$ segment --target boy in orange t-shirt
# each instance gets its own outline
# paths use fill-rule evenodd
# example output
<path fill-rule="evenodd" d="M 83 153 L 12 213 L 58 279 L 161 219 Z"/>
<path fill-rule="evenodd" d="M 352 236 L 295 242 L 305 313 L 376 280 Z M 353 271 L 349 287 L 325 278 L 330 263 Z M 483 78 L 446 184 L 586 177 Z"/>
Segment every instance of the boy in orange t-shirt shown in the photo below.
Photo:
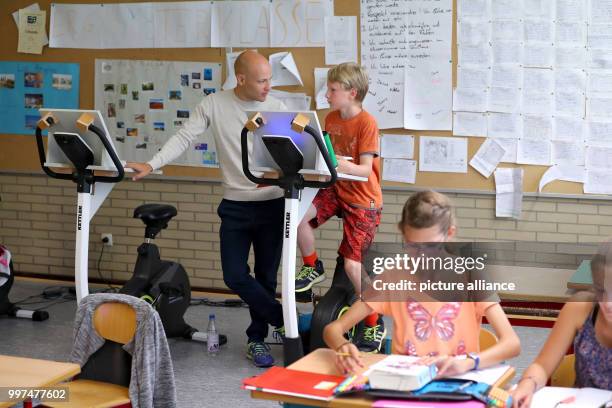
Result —
<path fill-rule="evenodd" d="M 345 270 L 354 287 L 357 294 L 361 294 L 361 257 L 371 244 L 380 221 L 382 206 L 382 193 L 380 183 L 379 135 L 376 119 L 362 108 L 362 102 L 368 92 L 368 76 L 361 66 L 353 63 L 343 63 L 329 70 L 327 80 L 328 89 L 326 96 L 332 110 L 325 119 L 325 129 L 330 135 L 334 150 L 338 156 L 337 172 L 366 177 L 368 181 L 338 181 L 333 187 L 319 191 L 303 220 L 298 227 L 298 243 L 303 259 L 304 265 L 296 276 L 295 286 L 297 292 L 307 291 L 315 284 L 325 279 L 322 262 L 317 258 L 315 247 L 314 229 L 335 215 L 343 218 L 343 238 L 337 253 L 344 257 Z M 382 320 L 377 313 L 373 313 L 364 320 L 363 329 L 355 336 L 354 341 L 360 350 L 368 352 L 379 352 L 386 333 Z"/>

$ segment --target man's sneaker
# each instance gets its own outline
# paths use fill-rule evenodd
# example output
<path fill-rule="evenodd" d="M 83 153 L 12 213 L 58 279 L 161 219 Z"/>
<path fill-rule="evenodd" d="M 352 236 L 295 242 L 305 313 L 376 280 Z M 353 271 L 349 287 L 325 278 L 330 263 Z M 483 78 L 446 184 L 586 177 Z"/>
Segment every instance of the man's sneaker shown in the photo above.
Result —
<path fill-rule="evenodd" d="M 379 318 L 376 326 L 371 327 L 364 324 L 359 325 L 358 332 L 352 341 L 360 351 L 367 353 L 379 353 L 383 345 L 387 333 L 382 318 Z"/>
<path fill-rule="evenodd" d="M 285 329 L 284 325 L 279 327 L 275 327 L 272 332 L 272 336 L 275 341 L 276 342 L 282 345 L 285 339 Z"/>
<path fill-rule="evenodd" d="M 247 348 L 247 352 L 246 357 L 251 360 L 256 367 L 271 367 L 274 363 L 274 359 L 270 353 L 270 347 L 263 342 L 254 341 L 248 343 Z"/>
<path fill-rule="evenodd" d="M 320 260 L 317 260 L 314 266 L 303 265 L 301 269 L 296 276 L 295 281 L 295 292 L 303 292 L 311 289 L 314 284 L 324 281 L 325 279 L 323 264 Z"/>

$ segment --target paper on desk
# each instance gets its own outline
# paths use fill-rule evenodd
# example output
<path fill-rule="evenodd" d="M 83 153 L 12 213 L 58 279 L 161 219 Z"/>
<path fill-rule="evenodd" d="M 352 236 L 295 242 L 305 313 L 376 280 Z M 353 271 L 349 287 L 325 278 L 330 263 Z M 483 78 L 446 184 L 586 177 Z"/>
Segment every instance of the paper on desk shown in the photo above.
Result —
<path fill-rule="evenodd" d="M 538 191 L 541 192 L 546 185 L 553 181 L 557 180 L 584 183 L 586 178 L 586 171 L 584 166 L 560 165 L 556 165 L 550 167 L 543 175 L 539 183 L 539 187 Z"/>
<path fill-rule="evenodd" d="M 271 54 L 269 57 L 269 61 L 272 67 L 272 86 L 295 85 L 303 85 L 303 83 L 298 69 L 291 52 L 281 52 L 279 53 Z"/>
<path fill-rule="evenodd" d="M 461 375 L 455 376 L 449 378 L 456 378 L 475 381 L 485 383 L 491 385 L 500 379 L 506 372 L 510 367 L 509 365 L 496 365 L 491 367 L 477 370 L 473 371 L 469 371 Z"/>
<path fill-rule="evenodd" d="M 34 3 L 30 5 L 14 12 L 12 14 L 14 21 L 18 28 L 19 28 L 19 14 L 20 10 L 33 11 L 39 11 L 40 9 L 39 5 L 38 3 Z M 48 37 L 46 32 L 45 30 L 44 37 L 43 46 L 48 44 Z"/>
<path fill-rule="evenodd" d="M 239 51 L 237 52 L 230 52 L 226 53 L 226 72 L 227 76 L 222 88 L 224 90 L 232 89 L 236 87 L 237 83 L 235 74 L 234 67 L 235 62 L 238 57 L 243 51 Z"/>
<path fill-rule="evenodd" d="M 273 89 L 270 91 L 270 95 L 280 100 L 284 103 L 288 110 L 295 111 L 306 111 L 310 110 L 311 100 L 312 98 L 304 93 L 297 93 L 282 91 Z"/>
<path fill-rule="evenodd" d="M 496 217 L 511 217 L 516 219 L 520 218 L 522 208 L 523 184 L 523 168 L 498 168 L 495 172 L 496 196 Z"/>
<path fill-rule="evenodd" d="M 495 139 L 487 138 L 470 161 L 469 164 L 486 178 L 489 178 L 505 154 L 505 148 Z"/>
<path fill-rule="evenodd" d="M 485 136 L 487 133 L 487 118 L 486 114 L 477 112 L 453 112 L 453 135 L 458 136 Z"/>
<path fill-rule="evenodd" d="M 419 157 L 419 170 L 422 171 L 467 173 L 467 138 L 451 137 L 420 136 Z"/>
<path fill-rule="evenodd" d="M 414 155 L 414 136 L 410 135 L 387 134 L 383 134 L 381 138 L 381 157 L 386 158 L 412 159 Z"/>
<path fill-rule="evenodd" d="M 535 393 L 531 402 L 531 407 L 546 408 L 553 408 L 557 406 L 561 407 L 584 408 L 591 408 L 598 407 L 612 399 L 612 392 L 604 390 L 592 388 L 581 388 L 581 389 L 561 387 L 544 387 Z M 564 404 L 558 405 L 558 402 L 572 396 L 576 397 L 575 401 L 570 404 Z"/>
<path fill-rule="evenodd" d="M 42 50 L 46 39 L 46 33 L 45 29 L 46 21 L 46 11 L 29 11 L 22 9 L 19 12 L 19 19 L 18 30 L 19 34 L 17 51 L 21 53 L 38 54 L 42 54 Z"/>
<path fill-rule="evenodd" d="M 329 16 L 324 17 L 325 33 L 325 65 L 334 65 L 346 62 L 357 62 L 357 23 L 356 16 Z"/>
<path fill-rule="evenodd" d="M 416 179 L 416 161 L 414 160 L 387 158 L 383 158 L 383 180 L 414 184 Z"/>
<path fill-rule="evenodd" d="M 315 86 L 314 94 L 315 94 L 316 109 L 327 109 L 330 107 L 326 97 L 327 89 L 327 74 L 330 68 L 314 68 Z"/>

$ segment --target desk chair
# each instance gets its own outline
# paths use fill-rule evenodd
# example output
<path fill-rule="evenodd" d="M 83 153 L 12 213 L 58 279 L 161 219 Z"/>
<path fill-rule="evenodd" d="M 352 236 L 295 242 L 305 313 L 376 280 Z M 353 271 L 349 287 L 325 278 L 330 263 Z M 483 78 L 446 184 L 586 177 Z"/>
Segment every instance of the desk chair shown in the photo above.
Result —
<path fill-rule="evenodd" d="M 497 336 L 491 331 L 485 328 L 481 328 L 479 335 L 479 347 L 481 352 L 497 344 L 498 340 Z"/>
<path fill-rule="evenodd" d="M 576 377 L 575 370 L 575 354 L 569 354 L 564 356 L 561 362 L 557 368 L 553 373 L 550 380 L 551 386 L 562 387 L 574 387 Z"/>
<path fill-rule="evenodd" d="M 123 303 L 103 303 L 95 310 L 93 318 L 94 328 L 99 335 L 106 340 L 105 344 L 102 348 L 92 355 L 84 366 L 79 379 L 60 385 L 69 387 L 69 402 L 45 403 L 45 407 L 54 408 L 99 408 L 116 407 L 127 408 L 131 407 L 128 388 L 130 379 L 131 356 L 120 347 L 133 340 L 136 329 L 136 313 L 132 307 Z"/>

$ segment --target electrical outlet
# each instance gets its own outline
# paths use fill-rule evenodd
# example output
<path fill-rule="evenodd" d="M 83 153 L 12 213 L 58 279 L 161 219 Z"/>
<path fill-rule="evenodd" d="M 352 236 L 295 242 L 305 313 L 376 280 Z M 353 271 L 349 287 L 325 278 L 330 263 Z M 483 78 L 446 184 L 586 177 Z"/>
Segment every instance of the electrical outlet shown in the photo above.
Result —
<path fill-rule="evenodd" d="M 106 246 L 113 246 L 113 241 L 112 234 L 110 233 L 102 233 L 101 236 L 101 240 L 104 244 Z"/>

